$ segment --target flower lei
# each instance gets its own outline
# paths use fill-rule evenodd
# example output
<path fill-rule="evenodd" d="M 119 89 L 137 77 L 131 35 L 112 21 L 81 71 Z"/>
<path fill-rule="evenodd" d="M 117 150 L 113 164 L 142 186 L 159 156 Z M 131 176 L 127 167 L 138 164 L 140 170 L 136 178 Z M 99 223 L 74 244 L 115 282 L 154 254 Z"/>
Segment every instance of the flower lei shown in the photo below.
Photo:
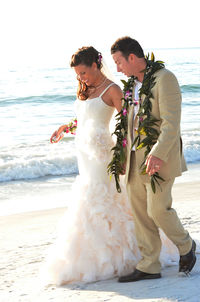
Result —
<path fill-rule="evenodd" d="M 159 132 L 152 126 L 156 126 L 159 120 L 154 117 L 151 113 L 152 109 L 152 104 L 150 99 L 154 99 L 151 90 L 154 86 L 156 77 L 155 78 L 154 73 L 160 69 L 164 68 L 164 65 L 162 61 L 156 61 L 153 53 L 151 54 L 151 58 L 149 61 L 149 55 L 145 56 L 146 64 L 146 69 L 142 72 L 144 72 L 144 77 L 142 85 L 139 92 L 139 99 L 141 100 L 141 96 L 144 95 L 146 96 L 142 104 L 141 101 L 137 116 L 139 117 L 139 123 L 137 131 L 137 135 L 134 140 L 133 145 L 135 145 L 137 150 L 142 148 L 146 148 L 144 155 L 144 159 L 141 165 L 141 173 L 142 175 L 146 174 L 146 167 L 145 162 L 148 155 L 152 147 L 156 142 L 159 135 Z M 132 99 L 132 95 L 134 83 L 137 78 L 133 76 L 126 81 L 122 80 L 122 82 L 124 85 L 123 93 L 124 97 L 122 98 L 123 104 L 122 110 L 116 115 L 116 125 L 114 133 L 117 138 L 116 145 L 112 148 L 113 152 L 113 157 L 111 161 L 108 166 L 107 170 L 109 174 L 114 175 L 117 191 L 121 192 L 119 181 L 120 181 L 119 176 L 124 173 L 124 168 L 126 160 L 127 133 L 128 129 L 128 118 L 127 114 L 129 107 L 133 105 L 135 106 L 139 103 Z M 160 187 L 159 181 L 157 180 L 165 181 L 157 172 L 150 176 L 151 180 L 151 186 L 154 193 L 156 192 L 156 182 Z M 145 138 L 141 139 L 141 135 L 145 135 Z"/>

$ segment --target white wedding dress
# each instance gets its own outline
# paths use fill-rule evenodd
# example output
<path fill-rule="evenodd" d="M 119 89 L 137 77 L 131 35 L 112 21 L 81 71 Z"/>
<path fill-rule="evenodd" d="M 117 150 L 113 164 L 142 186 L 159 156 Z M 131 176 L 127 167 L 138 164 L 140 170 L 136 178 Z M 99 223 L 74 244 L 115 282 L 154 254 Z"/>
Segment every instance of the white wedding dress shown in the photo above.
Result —
<path fill-rule="evenodd" d="M 102 96 L 110 86 L 110 84 L 102 93 L 99 97 L 84 101 L 76 100 L 75 105 L 78 123 L 76 137 L 76 141 L 79 172 L 72 189 L 72 199 L 67 203 L 68 208 L 60 224 L 57 241 L 53 245 L 49 253 L 43 273 L 44 273 L 45 283 L 58 285 L 76 282 L 93 282 L 99 280 L 104 280 L 132 272 L 140 258 L 140 253 L 137 244 L 134 232 L 134 224 L 129 203 L 124 187 L 121 194 L 116 191 L 114 179 L 111 179 L 107 173 L 107 166 L 111 159 L 111 149 L 114 144 L 109 129 L 109 125 L 115 109 L 104 103 Z M 162 265 L 171 265 L 178 262 L 178 252 L 176 248 L 162 232 L 161 236 L 163 244 L 160 258 Z"/>

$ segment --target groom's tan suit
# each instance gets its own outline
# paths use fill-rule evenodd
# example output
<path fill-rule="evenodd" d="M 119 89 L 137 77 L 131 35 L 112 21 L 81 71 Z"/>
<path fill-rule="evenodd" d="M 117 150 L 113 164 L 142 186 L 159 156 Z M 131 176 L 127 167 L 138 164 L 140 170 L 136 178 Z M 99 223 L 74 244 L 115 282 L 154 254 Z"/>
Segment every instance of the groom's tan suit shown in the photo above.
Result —
<path fill-rule="evenodd" d="M 175 177 L 180 176 L 182 172 L 186 170 L 185 162 L 182 151 L 182 145 L 180 135 L 181 101 L 181 92 L 176 77 L 169 71 L 164 68 L 155 73 L 156 79 L 156 83 L 152 90 L 153 97 L 152 101 L 152 115 L 160 121 L 157 128 L 160 134 L 157 141 L 151 150 L 150 154 L 159 158 L 164 162 L 158 174 L 163 177 L 165 181 L 161 183 L 162 191 L 157 185 L 155 195 L 152 191 L 150 183 L 150 177 L 147 175 L 140 175 L 141 171 L 140 167 L 144 159 L 144 154 L 145 148 L 135 151 L 131 151 L 131 148 L 138 124 L 138 117 L 134 112 L 134 106 L 130 106 L 128 114 L 128 140 L 127 151 L 126 174 L 125 178 L 129 197 L 133 210 L 135 225 L 136 235 L 142 258 L 136 268 L 142 271 L 149 273 L 158 273 L 160 269 L 159 254 L 160 256 L 161 243 L 159 233 L 159 228 L 163 230 L 168 237 L 172 240 L 179 250 L 181 256 L 188 253 L 192 245 L 192 240 L 187 232 L 183 227 L 175 211 L 171 206 L 172 202 L 171 191 Z M 145 96 L 141 96 L 143 101 Z"/>

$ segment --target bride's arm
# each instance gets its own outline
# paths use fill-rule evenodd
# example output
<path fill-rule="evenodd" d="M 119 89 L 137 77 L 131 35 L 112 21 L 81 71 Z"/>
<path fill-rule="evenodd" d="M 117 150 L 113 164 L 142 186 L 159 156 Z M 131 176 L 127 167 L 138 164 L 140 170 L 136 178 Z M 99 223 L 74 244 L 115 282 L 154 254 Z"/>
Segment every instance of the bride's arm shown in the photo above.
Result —
<path fill-rule="evenodd" d="M 51 136 L 50 141 L 51 143 L 55 143 L 59 142 L 62 138 L 63 137 L 62 133 L 66 130 L 67 125 L 63 125 L 59 127 L 58 130 L 54 131 L 54 132 Z"/>
<path fill-rule="evenodd" d="M 122 101 L 123 93 L 121 89 L 118 85 L 113 85 L 110 90 L 110 94 L 112 103 L 115 108 L 116 108 L 118 112 L 120 112 L 122 108 Z"/>
<path fill-rule="evenodd" d="M 64 136 L 64 132 L 69 133 L 73 135 L 77 134 L 76 133 L 77 123 L 77 118 L 72 118 L 74 119 L 71 119 L 69 123 L 65 125 L 60 126 L 58 129 L 59 130 L 53 131 L 55 132 L 51 135 L 50 142 L 52 143 L 56 143 L 60 141 L 63 137 Z"/>

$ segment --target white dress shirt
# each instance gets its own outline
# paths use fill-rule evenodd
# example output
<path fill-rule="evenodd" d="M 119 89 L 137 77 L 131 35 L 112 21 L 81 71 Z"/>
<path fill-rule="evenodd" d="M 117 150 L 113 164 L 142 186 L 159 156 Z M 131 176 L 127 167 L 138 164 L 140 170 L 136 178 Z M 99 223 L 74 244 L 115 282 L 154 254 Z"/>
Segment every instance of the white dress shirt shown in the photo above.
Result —
<path fill-rule="evenodd" d="M 142 85 L 142 83 L 136 80 L 135 83 L 136 83 L 135 88 L 133 99 L 133 103 L 137 103 L 136 102 L 138 103 L 133 105 L 134 107 L 134 111 L 133 120 L 137 114 L 139 110 L 139 91 Z M 133 151 L 135 151 L 135 145 L 133 145 L 132 150 Z M 134 128 L 133 131 L 133 142 L 135 138 L 134 137 Z M 134 124 L 133 125 L 134 127 Z"/>

